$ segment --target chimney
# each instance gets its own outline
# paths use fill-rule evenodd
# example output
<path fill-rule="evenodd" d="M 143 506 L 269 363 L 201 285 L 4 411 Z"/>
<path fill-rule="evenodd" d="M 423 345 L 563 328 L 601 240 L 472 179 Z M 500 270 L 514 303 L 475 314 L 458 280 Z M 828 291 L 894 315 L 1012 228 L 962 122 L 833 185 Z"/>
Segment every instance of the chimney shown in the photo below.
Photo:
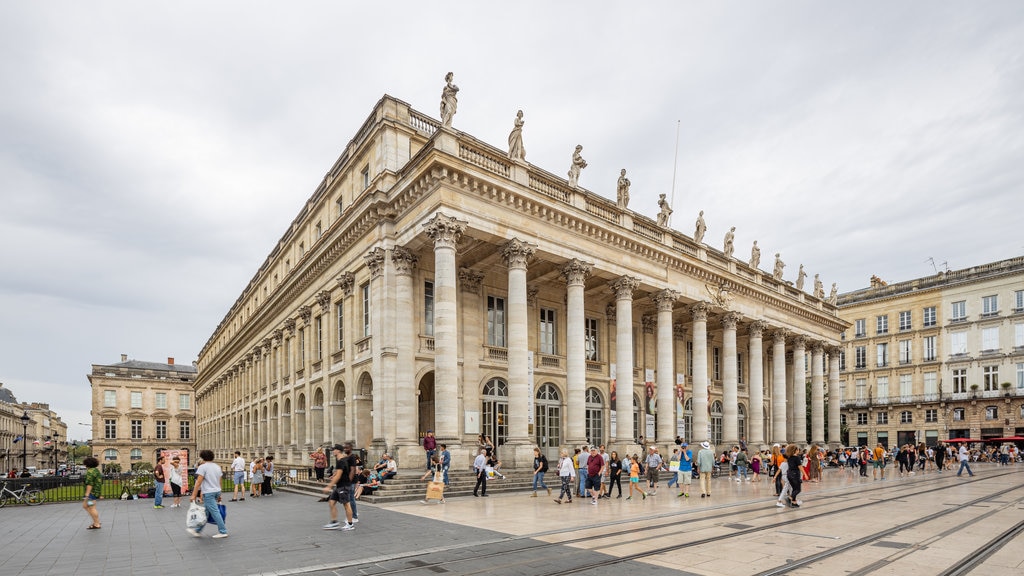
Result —
<path fill-rule="evenodd" d="M 121 354 L 121 361 L 122 363 L 127 362 L 128 358 L 127 354 Z"/>
<path fill-rule="evenodd" d="M 168 365 L 172 365 L 173 366 L 175 362 L 173 357 L 168 357 L 167 362 Z"/>

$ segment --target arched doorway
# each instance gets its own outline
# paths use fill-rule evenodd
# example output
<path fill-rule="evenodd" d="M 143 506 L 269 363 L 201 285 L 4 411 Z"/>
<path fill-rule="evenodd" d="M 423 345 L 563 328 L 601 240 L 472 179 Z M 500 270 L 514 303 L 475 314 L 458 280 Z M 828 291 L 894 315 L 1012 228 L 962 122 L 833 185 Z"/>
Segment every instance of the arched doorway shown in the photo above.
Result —
<path fill-rule="evenodd" d="M 723 406 L 721 401 L 715 400 L 711 406 L 711 417 L 712 443 L 719 447 L 722 443 L 723 423 Z"/>
<path fill-rule="evenodd" d="M 585 434 L 588 443 L 601 445 L 606 443 L 604 420 L 604 406 L 602 396 L 598 389 L 591 387 L 586 390 L 585 395 Z"/>
<path fill-rule="evenodd" d="M 426 430 L 435 430 L 434 372 L 431 371 L 423 376 L 420 381 L 418 388 L 418 431 L 421 436 L 425 436 Z"/>
<path fill-rule="evenodd" d="M 354 428 L 356 447 L 369 448 L 373 440 L 373 381 L 369 373 L 363 373 L 360 378 L 357 390 L 357 394 L 354 399 L 355 404 L 354 411 L 355 424 Z"/>
<path fill-rule="evenodd" d="M 328 431 L 325 426 L 324 417 L 324 394 L 322 388 L 317 387 L 313 394 L 313 401 L 310 409 L 311 415 L 311 427 L 313 443 L 317 445 L 330 444 L 329 439 Z"/>
<path fill-rule="evenodd" d="M 739 439 L 746 441 L 747 439 L 747 429 L 746 410 L 743 404 L 738 404 L 737 419 Z"/>
<path fill-rule="evenodd" d="M 346 424 L 346 388 L 344 382 L 338 381 L 333 385 L 331 405 L 331 427 L 329 439 L 337 443 L 352 440 L 352 438 L 347 431 Z"/>
<path fill-rule="evenodd" d="M 306 433 L 306 395 L 300 393 L 296 403 L 295 418 L 295 433 L 296 435 L 294 443 L 300 447 L 308 445 L 308 439 Z"/>
<path fill-rule="evenodd" d="M 487 382 L 484 386 L 481 400 L 482 404 L 481 419 L 482 432 L 485 436 L 489 436 L 496 447 L 502 445 L 507 441 L 508 429 L 508 392 L 507 383 L 500 379 L 496 378 Z"/>
<path fill-rule="evenodd" d="M 536 444 L 540 447 L 546 457 L 550 460 L 557 460 L 561 439 L 561 409 L 560 396 L 557 388 L 551 383 L 545 383 L 536 392 L 535 419 Z"/>
<path fill-rule="evenodd" d="M 286 398 L 283 406 L 281 430 L 282 434 L 281 439 L 281 443 L 286 447 L 293 444 L 291 413 L 292 404 L 290 398 Z"/>

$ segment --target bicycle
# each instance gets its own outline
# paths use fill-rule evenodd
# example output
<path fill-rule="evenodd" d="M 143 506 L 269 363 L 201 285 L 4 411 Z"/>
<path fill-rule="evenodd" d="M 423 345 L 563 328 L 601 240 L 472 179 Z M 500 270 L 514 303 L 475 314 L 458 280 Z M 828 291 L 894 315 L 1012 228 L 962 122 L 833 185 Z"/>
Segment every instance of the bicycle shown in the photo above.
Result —
<path fill-rule="evenodd" d="M 8 488 L 8 483 L 4 482 L 0 488 L 0 507 L 6 506 L 11 500 L 32 506 L 42 504 L 46 499 L 43 490 L 31 489 L 29 484 L 23 485 L 20 490 L 15 491 Z"/>

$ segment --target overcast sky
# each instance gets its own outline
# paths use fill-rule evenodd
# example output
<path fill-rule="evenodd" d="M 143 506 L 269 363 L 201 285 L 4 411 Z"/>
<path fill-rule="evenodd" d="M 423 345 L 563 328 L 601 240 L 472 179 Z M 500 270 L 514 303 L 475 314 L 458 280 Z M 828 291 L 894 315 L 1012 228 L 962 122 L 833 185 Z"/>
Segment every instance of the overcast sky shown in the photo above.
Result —
<path fill-rule="evenodd" d="M 460 92 L 455 127 L 503 149 L 517 109 L 524 109 L 526 160 L 556 174 L 564 174 L 576 143 L 588 162 L 579 185 L 612 199 L 621 167 L 632 181 L 630 208 L 653 217 L 659 192 L 674 197 L 672 226 L 690 235 L 698 210 L 705 210 L 708 243 L 720 248 L 726 229 L 736 225 L 736 255 L 745 260 L 755 238 L 763 249 L 762 269 L 781 251 L 791 281 L 800 264 L 843 292 L 866 287 L 872 273 L 893 282 L 934 274 L 934 266 L 956 269 L 1024 254 L 1021 214 L 1024 173 L 1024 3 L 1020 2 L 517 2 L 513 3 L 331 2 L 3 2 L 0 17 L 0 380 L 22 401 L 49 402 L 70 425 L 72 439 L 89 437 L 90 366 L 120 362 L 120 353 L 139 360 L 190 363 L 381 96 L 387 93 L 436 118 L 444 73 L 453 70 Z"/>

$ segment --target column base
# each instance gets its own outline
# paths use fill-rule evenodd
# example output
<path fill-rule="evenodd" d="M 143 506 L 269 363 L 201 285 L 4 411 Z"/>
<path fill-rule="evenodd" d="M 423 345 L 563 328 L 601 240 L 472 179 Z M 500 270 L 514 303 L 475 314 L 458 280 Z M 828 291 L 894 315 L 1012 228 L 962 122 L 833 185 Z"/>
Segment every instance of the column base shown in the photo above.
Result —
<path fill-rule="evenodd" d="M 426 470 L 426 454 L 423 448 L 417 444 L 409 442 L 398 442 L 393 449 L 395 453 L 391 455 L 397 460 L 400 470 Z"/>
<path fill-rule="evenodd" d="M 641 458 L 645 458 L 644 447 L 631 441 L 629 442 L 614 442 L 606 449 L 609 453 L 613 451 L 616 452 L 620 459 L 621 459 L 628 455 L 631 456 L 636 455 Z"/>

